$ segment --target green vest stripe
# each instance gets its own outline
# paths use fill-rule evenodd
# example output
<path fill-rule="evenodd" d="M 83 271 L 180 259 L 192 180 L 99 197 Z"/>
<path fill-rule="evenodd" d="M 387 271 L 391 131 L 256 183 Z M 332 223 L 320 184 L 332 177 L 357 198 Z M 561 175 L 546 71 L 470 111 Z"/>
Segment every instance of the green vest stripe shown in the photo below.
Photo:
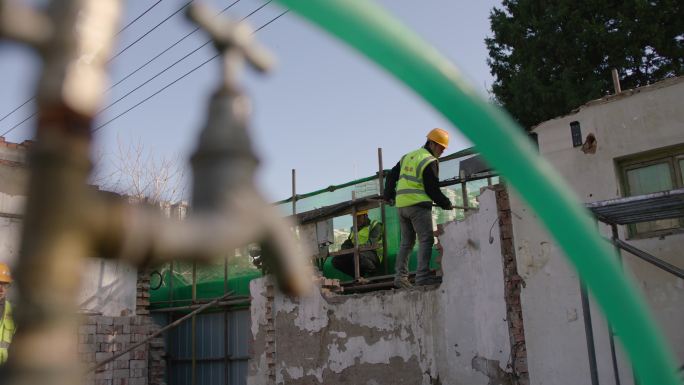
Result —
<path fill-rule="evenodd" d="M 429 163 L 436 159 L 430 155 L 430 157 L 428 158 L 423 159 L 418 165 L 417 169 L 420 170 L 421 170 L 421 180 L 422 178 L 422 172 L 427 165 Z M 422 179 L 421 182 L 422 184 Z"/>
<path fill-rule="evenodd" d="M 420 189 L 405 189 L 397 192 L 397 196 L 401 195 L 414 194 L 423 194 L 424 192 L 424 190 Z"/>
<path fill-rule="evenodd" d="M 437 160 L 429 151 L 424 148 L 420 148 L 403 156 L 400 162 L 400 168 L 401 170 L 396 193 L 396 207 L 400 208 L 415 205 L 422 202 L 432 202 L 431 198 L 425 193 L 423 181 L 423 173 L 426 167 L 432 162 Z"/>

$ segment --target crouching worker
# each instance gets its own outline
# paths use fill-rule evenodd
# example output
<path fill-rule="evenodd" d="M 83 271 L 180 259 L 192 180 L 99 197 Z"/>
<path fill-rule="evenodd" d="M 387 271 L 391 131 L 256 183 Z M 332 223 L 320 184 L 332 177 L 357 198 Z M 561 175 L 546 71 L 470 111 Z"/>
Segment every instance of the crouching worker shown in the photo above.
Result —
<path fill-rule="evenodd" d="M 0 316 L 3 318 L 0 318 L 0 364 L 4 364 L 7 360 L 8 356 L 8 350 L 12 340 L 15 330 L 14 320 L 13 322 L 11 304 L 7 298 L 7 294 L 9 287 L 12 282 L 12 279 L 8 265 L 4 263 L 0 263 Z"/>
<path fill-rule="evenodd" d="M 357 212 L 357 226 L 359 230 L 358 237 L 359 247 L 368 246 L 375 244 L 381 246 L 377 249 L 362 251 L 359 252 L 359 265 L 360 275 L 364 276 L 372 274 L 380 268 L 383 254 L 382 244 L 383 228 L 383 224 L 375 220 L 371 221 L 368 216 L 368 210 L 365 210 Z M 351 250 L 350 252 L 333 257 L 332 263 L 335 268 L 354 278 L 354 252 Z M 355 236 L 353 226 L 349 236 L 341 246 L 342 250 L 354 248 Z"/>

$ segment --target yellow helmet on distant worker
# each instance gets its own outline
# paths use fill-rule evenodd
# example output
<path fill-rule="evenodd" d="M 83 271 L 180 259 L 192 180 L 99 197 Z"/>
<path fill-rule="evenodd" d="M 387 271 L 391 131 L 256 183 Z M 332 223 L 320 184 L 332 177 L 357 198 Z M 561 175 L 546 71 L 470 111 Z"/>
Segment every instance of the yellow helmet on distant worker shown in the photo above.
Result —
<path fill-rule="evenodd" d="M 428 133 L 427 138 L 432 141 L 438 143 L 446 149 L 449 143 L 449 134 L 446 130 L 439 128 L 434 128 Z"/>
<path fill-rule="evenodd" d="M 8 265 L 4 263 L 0 262 L 0 282 L 6 283 L 10 283 L 13 281 L 11 275 L 10 269 Z"/>
<path fill-rule="evenodd" d="M 363 210 L 357 211 L 356 215 L 359 216 L 368 214 L 369 210 L 365 209 L 367 210 Z"/>

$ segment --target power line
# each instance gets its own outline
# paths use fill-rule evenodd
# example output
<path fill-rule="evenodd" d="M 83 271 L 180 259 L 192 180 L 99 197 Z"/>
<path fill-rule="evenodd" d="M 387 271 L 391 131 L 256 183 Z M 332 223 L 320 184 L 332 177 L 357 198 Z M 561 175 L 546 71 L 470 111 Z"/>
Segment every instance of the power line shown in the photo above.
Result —
<path fill-rule="evenodd" d="M 169 87 L 203 66 L 217 57 L 218 54 L 199 65 L 142 101 L 110 120 L 94 129 L 93 133 L 106 125 L 117 119 L 126 113 L 160 93 Z M 195 49 L 164 69 L 123 96 L 99 111 L 101 113 L 142 87 L 200 49 L 208 44 L 212 40 L 208 40 L 200 46 Z M 37 115 L 37 110 L 29 116 L 9 129 L 0 136 L 4 136 L 20 126 L 27 121 Z M 243 21 L 257 12 L 274 0 L 269 0 L 251 12 L 239 21 Z M 255 30 L 254 34 L 287 13 L 288 9 Z M 191 0 L 173 14 L 175 14 L 186 7 L 195 0 Z M 241 0 L 237 0 L 219 13 L 223 12 Z M 22 106 L 34 99 L 32 98 L 22 104 Z M 152 29 L 161 25 L 159 24 Z M 181 39 L 182 41 L 187 35 Z"/>
<path fill-rule="evenodd" d="M 105 92 L 109 91 L 129 78 L 136 73 L 167 52 L 179 44 L 184 40 L 199 30 L 199 27 L 196 27 L 195 29 L 188 33 L 158 54 L 136 69 L 119 80 L 115 83 L 108 87 L 108 88 Z M 236 4 L 242 0 L 237 0 L 232 3 L 220 11 L 217 15 L 224 13 Z"/>
<path fill-rule="evenodd" d="M 181 11 L 191 4 L 195 0 L 190 0 L 181 7 L 168 16 L 149 30 L 135 40 L 120 51 L 110 58 L 107 62 L 108 63 L 112 61 L 141 40 L 147 36 L 152 32 Z"/>
<path fill-rule="evenodd" d="M 208 63 L 213 60 L 220 56 L 220 54 L 217 54 L 212 57 L 208 59 L 184 74 L 170 83 L 155 92 L 146 98 L 142 100 L 126 110 L 104 123 L 93 129 L 93 133 L 98 131 L 132 110 L 154 97 L 181 80 L 188 76 Z M 285 10 L 285 11 L 261 26 L 252 33 L 256 33 L 287 13 L 290 10 Z"/>
<path fill-rule="evenodd" d="M 122 32 L 133 24 L 159 4 L 163 0 L 158 0 L 157 2 L 148 8 L 133 20 L 126 25 L 117 32 L 116 35 L 117 36 Z M 35 99 L 35 95 L 22 103 L 11 111 L 0 118 L 0 122 L 4 121 L 8 117 Z M 31 115 L 12 127 L 0 136 L 4 136 L 18 127 L 33 117 L 38 113 L 34 111 Z M 184 6 L 181 10 L 185 7 Z"/>
<path fill-rule="evenodd" d="M 253 34 L 261 30 L 278 19 L 290 11 L 288 9 L 286 10 L 277 16 L 261 26 L 254 31 Z"/>
<path fill-rule="evenodd" d="M 111 103 L 110 103 L 99 111 L 98 110 L 98 115 L 110 108 L 155 79 L 157 78 L 167 71 L 199 50 L 207 45 L 213 41 L 209 39 L 202 44 L 191 51 L 173 63 L 151 77 Z M 262 9 L 274 0 L 269 0 L 260 6 L 256 9 L 251 12 L 247 15 L 240 19 L 240 23 L 246 19 Z M 226 7 L 227 8 L 220 12 L 223 12 L 229 8 L 237 2 L 236 2 Z"/>
<path fill-rule="evenodd" d="M 143 12 L 133 20 L 127 24 L 121 29 L 117 32 L 115 36 L 117 36 L 129 27 L 136 22 L 142 17 L 159 4 L 163 0 L 158 0 L 158 1 Z"/>
<path fill-rule="evenodd" d="M 20 122 L 16 124 L 2 134 L 0 136 L 4 137 L 6 135 L 15 129 L 20 126 L 24 123 L 32 118 L 37 115 L 37 112 L 34 112 L 26 118 L 24 119 Z"/>
<path fill-rule="evenodd" d="M 33 100 L 34 100 L 34 97 L 33 97 L 22 103 L 22 104 L 15 108 L 10 112 L 5 115 L 1 118 L 0 117 L 0 122 L 1 122 L 9 116 Z"/>

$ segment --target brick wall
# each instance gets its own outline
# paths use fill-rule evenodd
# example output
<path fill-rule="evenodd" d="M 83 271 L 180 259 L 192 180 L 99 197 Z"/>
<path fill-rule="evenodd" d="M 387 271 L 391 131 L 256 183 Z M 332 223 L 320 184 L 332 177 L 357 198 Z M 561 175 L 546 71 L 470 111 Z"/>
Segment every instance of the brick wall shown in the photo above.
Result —
<path fill-rule="evenodd" d="M 166 354 L 163 336 L 161 335 L 149 341 L 147 345 L 148 385 L 165 385 L 166 363 L 165 356 Z M 161 328 L 153 322 L 150 313 L 150 278 L 152 269 L 141 269 L 138 273 L 136 307 L 136 315 L 145 316 L 148 336 L 153 334 Z"/>
<path fill-rule="evenodd" d="M 527 355 L 521 304 L 520 300 L 521 288 L 525 283 L 518 274 L 515 250 L 513 243 L 513 230 L 508 192 L 504 186 L 500 184 L 493 187 L 496 194 L 500 233 L 504 272 L 504 285 L 511 350 L 511 367 L 519 385 L 529 385 L 529 375 L 527 361 Z"/>
<path fill-rule="evenodd" d="M 138 273 L 136 315 L 114 317 L 95 314 L 84 315 L 78 331 L 79 347 L 79 353 L 82 362 L 86 367 L 90 367 L 128 349 L 132 346 L 144 340 L 160 328 L 151 319 L 149 307 L 150 272 L 145 270 Z M 127 353 L 89 374 L 86 381 L 86 385 L 165 385 L 165 353 L 163 337 L 160 336 Z"/>
<path fill-rule="evenodd" d="M 85 315 L 78 332 L 79 346 L 79 353 L 82 361 L 88 368 L 121 352 L 147 337 L 149 329 L 146 316 L 133 316 L 113 317 L 97 315 Z M 107 364 L 87 376 L 86 384 L 91 385 L 148 385 L 148 351 L 147 346 L 143 345 Z"/>
<path fill-rule="evenodd" d="M 274 306 L 275 290 L 274 280 L 270 279 L 266 287 L 266 294 L 267 306 L 266 311 L 267 325 L 265 326 L 266 334 L 266 354 L 268 370 L 268 384 L 276 384 L 276 354 L 275 337 L 276 333 L 274 313 L 273 304 Z"/>

